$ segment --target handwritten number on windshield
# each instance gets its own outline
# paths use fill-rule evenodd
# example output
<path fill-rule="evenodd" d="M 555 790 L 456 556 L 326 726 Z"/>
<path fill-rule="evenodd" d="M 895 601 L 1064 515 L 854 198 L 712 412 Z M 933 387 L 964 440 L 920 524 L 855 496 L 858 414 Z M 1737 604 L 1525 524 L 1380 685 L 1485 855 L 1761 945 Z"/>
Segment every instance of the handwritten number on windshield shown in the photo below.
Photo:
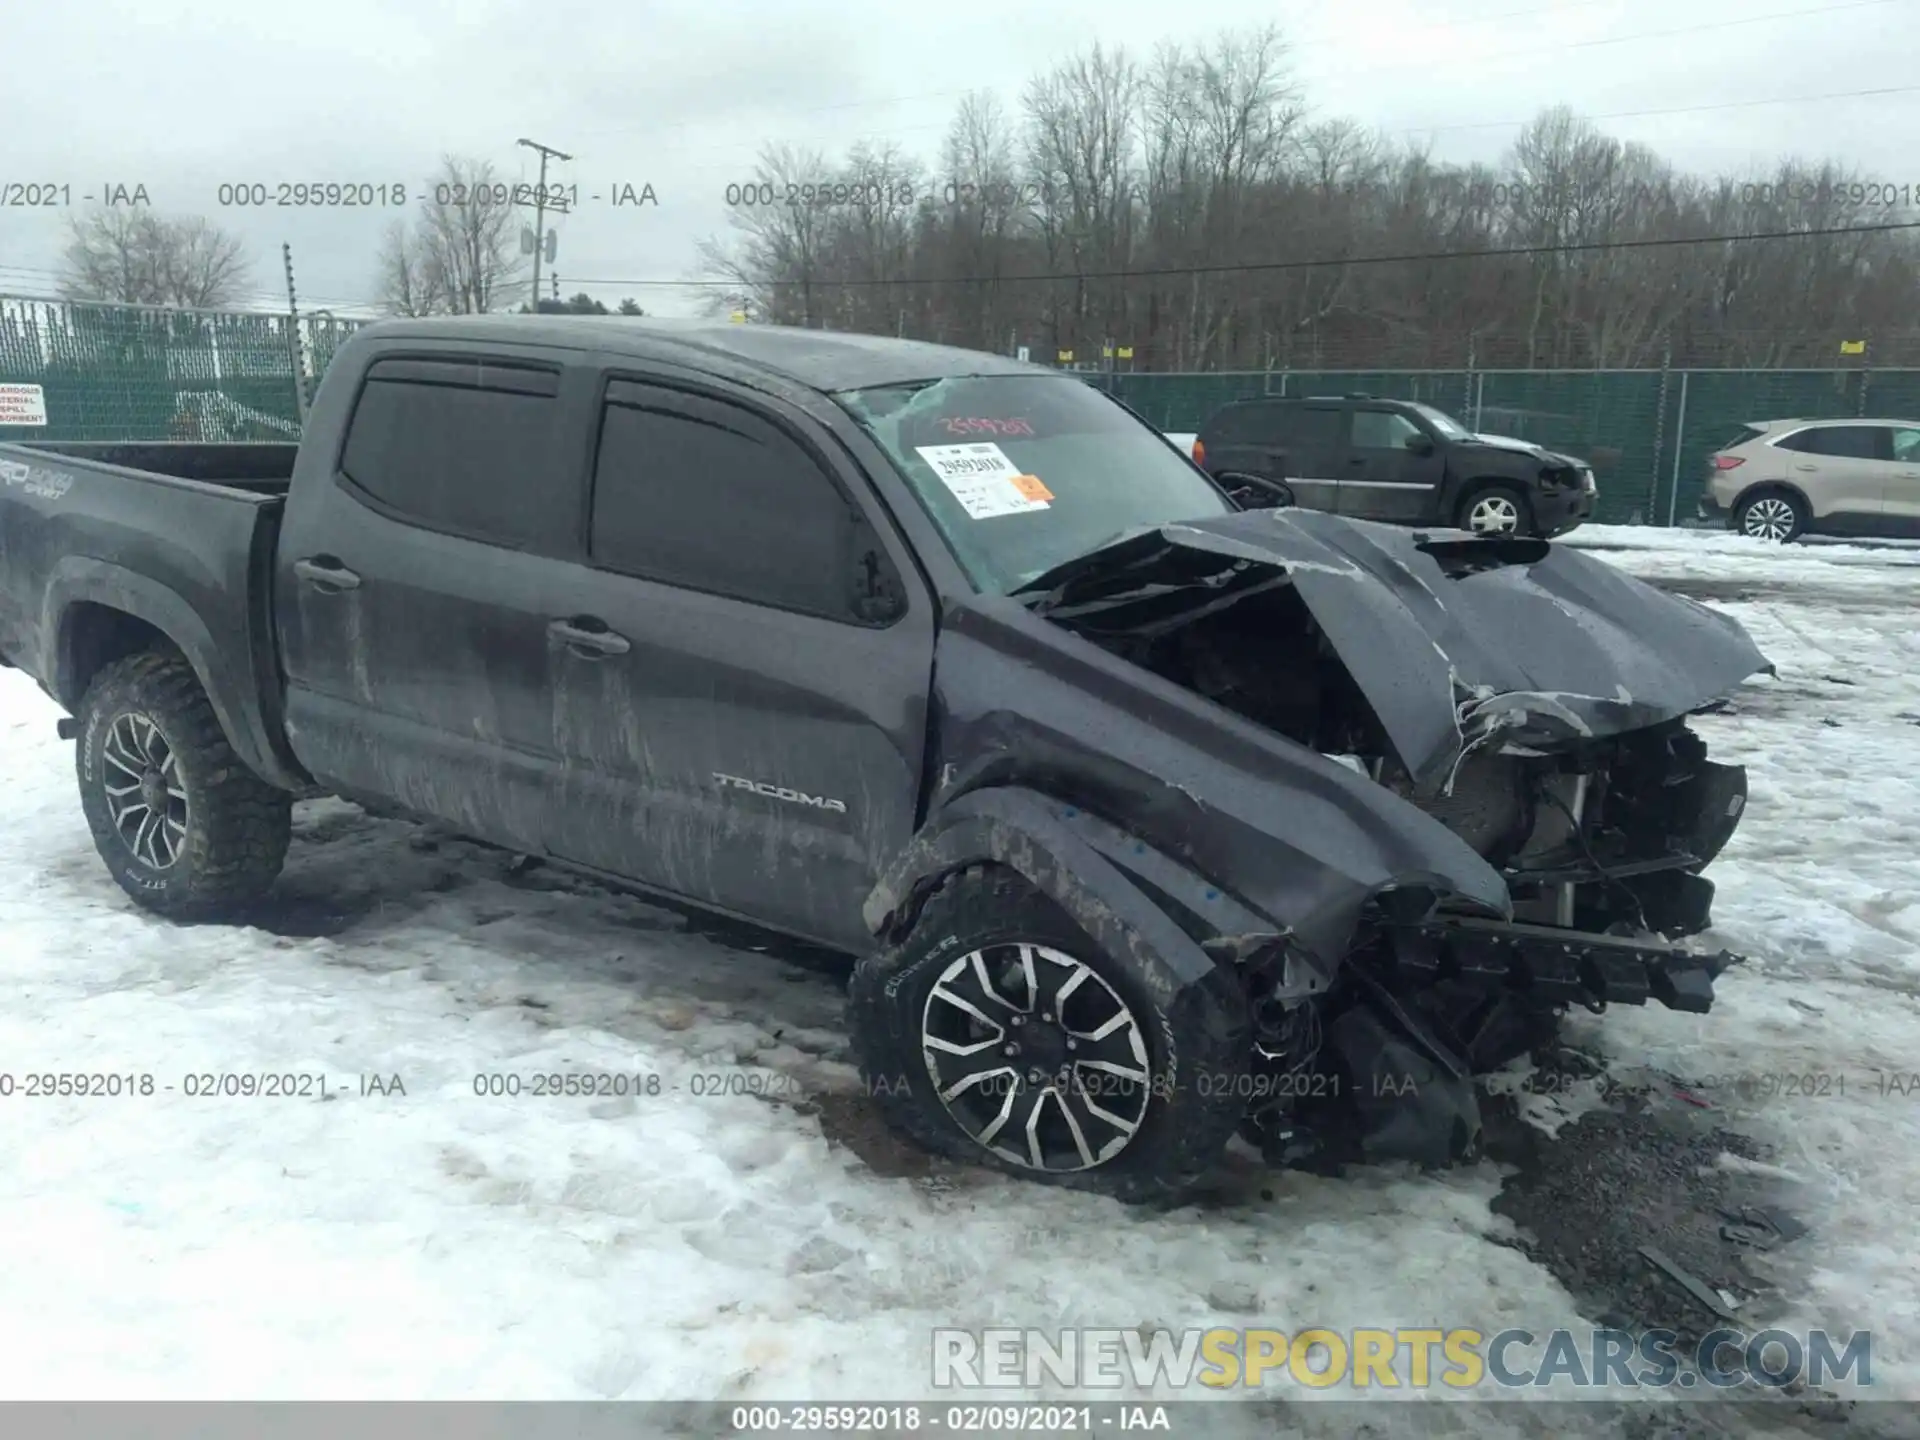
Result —
<path fill-rule="evenodd" d="M 1035 432 L 1027 420 L 1019 418 L 963 417 L 943 417 L 940 422 L 947 435 L 968 435 L 1033 436 Z"/>

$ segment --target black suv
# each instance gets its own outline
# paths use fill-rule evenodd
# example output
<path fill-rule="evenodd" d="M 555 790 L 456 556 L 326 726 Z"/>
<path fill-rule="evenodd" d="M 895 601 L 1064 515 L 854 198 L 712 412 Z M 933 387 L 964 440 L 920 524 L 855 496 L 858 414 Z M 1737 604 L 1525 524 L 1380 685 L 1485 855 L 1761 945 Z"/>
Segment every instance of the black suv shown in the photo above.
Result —
<path fill-rule="evenodd" d="M 1519 440 L 1475 434 L 1443 411 L 1422 403 L 1352 395 L 1235 401 L 1214 414 L 1201 429 L 1193 448 L 1193 459 L 1225 484 L 1248 495 L 1362 519 L 1548 537 L 1568 532 L 1590 516 L 1597 496 L 1591 469 L 1580 460 Z"/>

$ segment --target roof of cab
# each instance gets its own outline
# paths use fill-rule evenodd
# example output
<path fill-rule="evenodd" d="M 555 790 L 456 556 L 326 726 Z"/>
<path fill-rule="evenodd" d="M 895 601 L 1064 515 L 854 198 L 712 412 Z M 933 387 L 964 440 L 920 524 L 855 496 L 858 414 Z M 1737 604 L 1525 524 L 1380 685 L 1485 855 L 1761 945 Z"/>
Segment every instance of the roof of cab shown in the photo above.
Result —
<path fill-rule="evenodd" d="M 983 352 L 889 337 L 767 325 L 618 316 L 548 315 L 476 315 L 395 319 L 377 322 L 366 331 L 385 340 L 410 338 L 532 344 L 571 349 L 586 349 L 707 369 L 755 371 L 824 392 L 955 376 L 1059 373 L 1047 368 Z"/>

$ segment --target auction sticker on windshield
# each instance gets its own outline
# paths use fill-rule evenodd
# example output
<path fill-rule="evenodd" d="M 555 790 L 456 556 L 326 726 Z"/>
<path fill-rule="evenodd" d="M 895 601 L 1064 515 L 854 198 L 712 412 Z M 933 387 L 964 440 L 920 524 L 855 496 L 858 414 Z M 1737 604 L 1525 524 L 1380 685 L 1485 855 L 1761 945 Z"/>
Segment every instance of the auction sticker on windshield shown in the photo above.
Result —
<path fill-rule="evenodd" d="M 916 451 L 954 495 L 970 518 L 981 519 L 1048 508 L 1052 495 L 1036 477 L 1024 473 L 995 443 L 978 443 L 915 447 Z"/>

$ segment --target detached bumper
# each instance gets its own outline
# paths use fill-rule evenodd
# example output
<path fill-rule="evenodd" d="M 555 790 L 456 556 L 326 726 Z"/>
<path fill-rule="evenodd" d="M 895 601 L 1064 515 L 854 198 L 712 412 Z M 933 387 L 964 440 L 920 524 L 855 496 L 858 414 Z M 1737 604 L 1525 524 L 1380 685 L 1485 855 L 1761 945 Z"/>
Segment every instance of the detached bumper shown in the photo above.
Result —
<path fill-rule="evenodd" d="M 1712 1005 L 1714 979 L 1741 958 L 1728 952 L 1702 954 L 1660 944 L 1553 927 L 1449 915 L 1415 926 L 1396 927 L 1390 934 L 1395 976 L 1417 982 L 1459 980 L 1518 992 L 1543 1005 L 1574 1003 L 1589 1005 L 1661 1003 L 1681 1012 L 1706 1013 Z"/>

